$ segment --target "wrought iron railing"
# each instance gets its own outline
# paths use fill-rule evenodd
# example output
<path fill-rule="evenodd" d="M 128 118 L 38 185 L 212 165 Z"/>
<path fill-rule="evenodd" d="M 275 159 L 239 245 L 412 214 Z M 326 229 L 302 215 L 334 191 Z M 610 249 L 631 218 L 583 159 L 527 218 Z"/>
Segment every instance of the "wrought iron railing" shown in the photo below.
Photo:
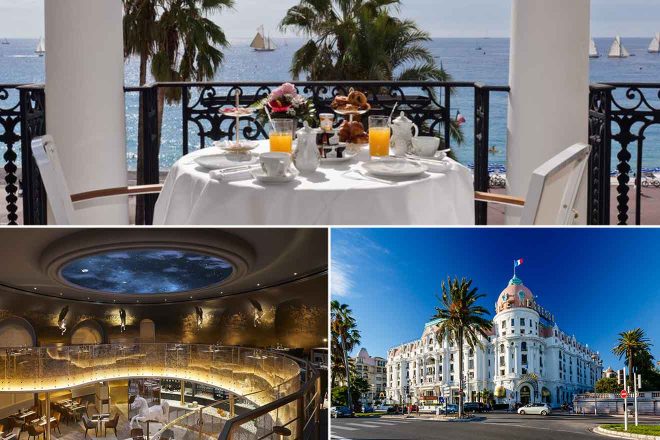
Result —
<path fill-rule="evenodd" d="M 616 152 L 616 167 L 612 174 L 616 179 L 616 222 L 620 225 L 630 224 L 631 197 L 629 195 L 631 183 L 634 191 L 634 224 L 642 224 L 642 189 L 644 181 L 644 173 L 652 171 L 644 167 L 643 162 L 648 131 L 653 127 L 660 128 L 660 83 L 615 83 L 592 85 L 591 95 L 590 124 L 592 142 L 596 142 L 602 150 L 601 164 L 595 164 L 602 170 L 608 170 L 607 179 L 600 171 L 595 175 L 602 176 L 602 180 L 607 180 L 607 185 L 603 185 L 600 192 L 594 192 L 592 196 L 595 204 L 595 211 L 601 210 L 597 224 L 610 224 L 609 206 L 610 190 L 609 174 L 611 167 L 611 154 Z M 618 144 L 613 152 L 611 146 L 612 141 Z M 631 165 L 634 153 L 636 162 Z M 610 121 L 609 125 L 601 122 Z"/>
<path fill-rule="evenodd" d="M 491 92 L 507 92 L 509 87 L 494 87 L 468 82 L 404 82 L 345 81 L 341 82 L 297 82 L 298 91 L 313 101 L 318 113 L 331 111 L 330 105 L 335 95 L 347 93 L 352 86 L 369 94 L 369 99 L 373 106 L 372 114 L 389 114 L 396 103 L 421 129 L 421 134 L 441 136 L 446 149 L 454 146 L 452 136 L 456 127 L 453 123 L 452 91 L 474 89 L 475 123 L 474 129 L 475 151 L 475 188 L 482 191 L 488 188 L 489 100 Z M 157 112 L 159 91 L 175 91 L 181 99 L 181 155 L 187 154 L 193 146 L 203 148 L 213 141 L 231 138 L 235 132 L 235 120 L 221 114 L 220 108 L 234 105 L 237 92 L 241 105 L 251 105 L 267 96 L 280 83 L 270 82 L 237 82 L 233 83 L 158 83 L 141 87 L 126 87 L 127 95 L 138 93 L 142 111 L 143 130 L 137 134 L 143 147 L 139 153 L 139 184 L 159 183 L 160 167 L 160 148 Z M 45 133 L 44 91 L 42 86 L 24 86 L 10 85 L 0 89 L 16 90 L 20 88 L 20 104 L 12 103 L 12 110 L 0 110 L 0 123 L 5 132 L 12 132 L 11 143 L 4 141 L 8 148 L 8 158 L 19 141 L 21 146 L 23 192 L 23 224 L 46 224 L 46 206 L 44 190 L 31 157 L 29 146 L 31 138 Z M 266 137 L 266 130 L 259 119 L 242 119 L 240 130 L 243 137 L 250 139 Z M 157 196 L 141 196 L 140 212 L 135 215 L 139 223 L 150 224 L 153 218 L 153 209 Z M 487 224 L 486 212 L 484 203 L 477 203 L 477 224 Z M 15 170 L 7 175 L 7 192 L 16 195 L 18 191 L 10 185 L 16 175 Z M 18 110 L 22 122 L 20 131 L 8 122 Z M 14 213 L 18 211 L 18 200 L 13 197 L 8 200 L 7 212 Z M 20 221 L 17 216 L 8 217 L 10 225 Z M 5 159 L 10 170 L 16 160 Z M 13 134 L 20 136 L 18 141 Z"/>
<path fill-rule="evenodd" d="M 634 223 L 641 224 L 644 146 L 649 128 L 660 123 L 660 84 L 609 83 L 592 85 L 590 94 L 589 137 L 593 150 L 589 165 L 588 224 L 610 224 L 611 177 L 616 177 L 616 222 L 622 226 L 631 222 L 631 204 L 634 204 Z M 474 184 L 477 191 L 489 190 L 490 101 L 494 93 L 508 93 L 509 87 L 465 82 L 357 82 L 302 82 L 297 84 L 299 91 L 313 100 L 318 112 L 329 111 L 333 97 L 353 87 L 368 92 L 376 114 L 389 113 L 396 102 L 422 129 L 422 134 L 441 135 L 448 147 L 452 147 L 452 90 L 473 88 L 474 92 Z M 181 155 L 187 154 L 192 146 L 203 148 L 213 141 L 231 138 L 235 130 L 235 119 L 221 115 L 220 108 L 234 105 L 237 92 L 242 105 L 251 105 L 265 96 L 280 83 L 244 83 L 158 83 L 147 86 L 126 88 L 126 94 L 137 93 L 142 104 L 143 131 L 138 134 L 143 146 L 139 159 L 141 179 L 140 184 L 158 183 L 161 169 L 157 111 L 159 90 L 176 90 L 181 98 Z M 46 133 L 44 95 L 43 86 L 0 85 L 0 143 L 5 145 L 5 184 L 8 224 L 19 224 L 19 177 L 22 183 L 23 224 L 46 224 L 46 195 L 28 146 L 32 137 Z M 263 138 L 267 133 L 259 119 L 247 119 L 241 123 L 241 135 L 250 139 Z M 139 223 L 151 224 L 156 195 L 141 196 Z M 485 202 L 477 202 L 475 223 L 479 225 L 488 224 Z M 18 145 L 21 149 L 21 168 L 16 167 Z M 634 197 L 630 200 L 631 183 L 634 184 Z M 611 155 L 616 154 L 614 169 Z M 630 164 L 635 153 L 636 164 Z M 612 142 L 618 145 L 612 150 Z"/>

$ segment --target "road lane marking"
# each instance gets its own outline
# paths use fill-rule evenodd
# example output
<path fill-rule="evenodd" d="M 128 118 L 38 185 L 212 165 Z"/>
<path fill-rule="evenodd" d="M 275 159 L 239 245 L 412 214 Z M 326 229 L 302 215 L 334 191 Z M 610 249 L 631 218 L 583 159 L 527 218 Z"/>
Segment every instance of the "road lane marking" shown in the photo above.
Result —
<path fill-rule="evenodd" d="M 358 428 L 354 428 L 345 426 L 333 425 L 331 429 L 342 429 L 350 431 L 354 431 L 358 430 Z"/>
<path fill-rule="evenodd" d="M 367 422 L 363 423 L 359 426 L 364 426 L 368 427 L 379 428 L 383 427 L 386 424 L 365 423 Z"/>

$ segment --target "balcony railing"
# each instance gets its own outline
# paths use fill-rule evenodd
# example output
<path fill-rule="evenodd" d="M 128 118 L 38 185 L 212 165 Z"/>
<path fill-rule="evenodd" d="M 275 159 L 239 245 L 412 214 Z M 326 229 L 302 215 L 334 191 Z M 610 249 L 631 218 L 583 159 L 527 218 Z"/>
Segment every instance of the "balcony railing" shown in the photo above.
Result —
<path fill-rule="evenodd" d="M 616 220 L 617 224 L 629 224 L 631 208 L 630 184 L 634 182 L 634 223 L 641 223 L 642 186 L 644 142 L 649 128 L 660 123 L 660 84 L 638 84 L 612 83 L 608 85 L 596 84 L 590 88 L 589 136 L 593 149 L 589 167 L 588 224 L 610 224 L 610 180 L 613 175 L 617 178 Z M 396 102 L 420 127 L 423 134 L 443 137 L 446 147 L 455 147 L 452 137 L 452 116 L 457 110 L 455 94 L 473 91 L 472 107 L 474 111 L 473 132 L 463 134 L 474 138 L 474 186 L 477 191 L 489 191 L 489 162 L 491 99 L 494 95 L 508 93 L 508 86 L 493 86 L 468 82 L 389 82 L 356 81 L 352 82 L 297 82 L 299 92 L 313 100 L 318 112 L 329 111 L 332 98 L 352 87 L 367 92 L 374 107 L 373 114 L 388 114 Z M 128 87 L 124 90 L 129 97 L 137 94 L 143 110 L 144 131 L 131 136 L 140 137 L 145 149 L 138 161 L 144 179 L 137 183 L 146 184 L 158 183 L 161 164 L 157 114 L 158 91 L 163 90 L 177 91 L 181 98 L 181 105 L 168 107 L 164 117 L 170 123 L 180 124 L 180 140 L 175 140 L 178 156 L 185 155 L 193 148 L 203 148 L 213 141 L 231 138 L 235 132 L 235 120 L 220 114 L 220 108 L 235 105 L 235 95 L 240 94 L 240 105 L 250 105 L 267 96 L 279 83 L 267 82 L 237 83 L 158 83 L 142 87 Z M 43 86 L 0 85 L 0 143 L 6 146 L 4 157 L 7 223 L 46 224 L 46 195 L 28 147 L 32 138 L 46 133 L 44 93 Z M 241 135 L 249 139 L 258 139 L 266 136 L 266 130 L 257 119 L 242 121 L 240 128 Z M 143 196 L 143 211 L 136 215 L 139 223 L 151 224 L 156 195 Z M 488 220 L 485 202 L 476 202 L 476 224 L 487 224 Z M 612 174 L 612 140 L 616 143 L 616 171 Z M 19 177 L 22 184 L 22 199 L 23 216 L 19 216 Z M 632 152 L 636 154 L 635 173 L 631 166 Z M 17 164 L 19 149 L 21 159 L 20 170 Z M 135 144 L 138 139 L 128 139 Z"/>
<path fill-rule="evenodd" d="M 234 404 L 236 400 L 218 402 L 173 420 L 152 438 L 156 440 L 165 429 L 187 430 L 221 439 L 247 438 L 252 439 L 269 438 L 283 428 L 290 430 L 293 439 L 319 439 L 319 415 L 322 393 L 319 373 L 312 364 L 292 357 L 283 353 L 251 348 L 180 344 L 112 344 L 108 345 L 88 345 L 68 347 L 37 347 L 0 349 L 0 365 L 4 366 L 0 380 L 0 392 L 39 392 L 59 390 L 102 381 L 135 378 L 169 378 L 196 382 L 227 390 L 248 404 L 249 411 L 237 416 L 230 408 L 225 412 L 225 404 Z M 205 418 L 209 423 L 203 428 Z"/>

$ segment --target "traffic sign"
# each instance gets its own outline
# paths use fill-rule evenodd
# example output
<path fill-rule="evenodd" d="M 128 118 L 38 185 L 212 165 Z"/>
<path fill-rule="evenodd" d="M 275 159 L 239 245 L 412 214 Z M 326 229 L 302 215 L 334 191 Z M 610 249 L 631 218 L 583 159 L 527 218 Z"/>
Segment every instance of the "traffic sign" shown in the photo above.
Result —
<path fill-rule="evenodd" d="M 444 397 L 440 396 L 439 399 L 439 403 L 444 403 Z"/>
<path fill-rule="evenodd" d="M 621 398 L 627 398 L 628 394 L 626 390 L 623 390 L 620 392 Z"/>

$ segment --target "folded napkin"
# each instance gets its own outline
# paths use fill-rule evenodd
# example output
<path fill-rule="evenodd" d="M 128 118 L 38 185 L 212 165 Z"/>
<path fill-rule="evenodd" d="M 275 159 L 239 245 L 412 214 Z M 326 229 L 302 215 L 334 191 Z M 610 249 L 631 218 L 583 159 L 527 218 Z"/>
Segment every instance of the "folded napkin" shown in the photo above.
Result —
<path fill-rule="evenodd" d="M 214 170 L 209 173 L 210 178 L 214 180 L 221 181 L 235 181 L 252 179 L 253 177 L 251 171 L 253 169 L 259 168 L 259 165 L 243 168 L 236 170 Z"/>

